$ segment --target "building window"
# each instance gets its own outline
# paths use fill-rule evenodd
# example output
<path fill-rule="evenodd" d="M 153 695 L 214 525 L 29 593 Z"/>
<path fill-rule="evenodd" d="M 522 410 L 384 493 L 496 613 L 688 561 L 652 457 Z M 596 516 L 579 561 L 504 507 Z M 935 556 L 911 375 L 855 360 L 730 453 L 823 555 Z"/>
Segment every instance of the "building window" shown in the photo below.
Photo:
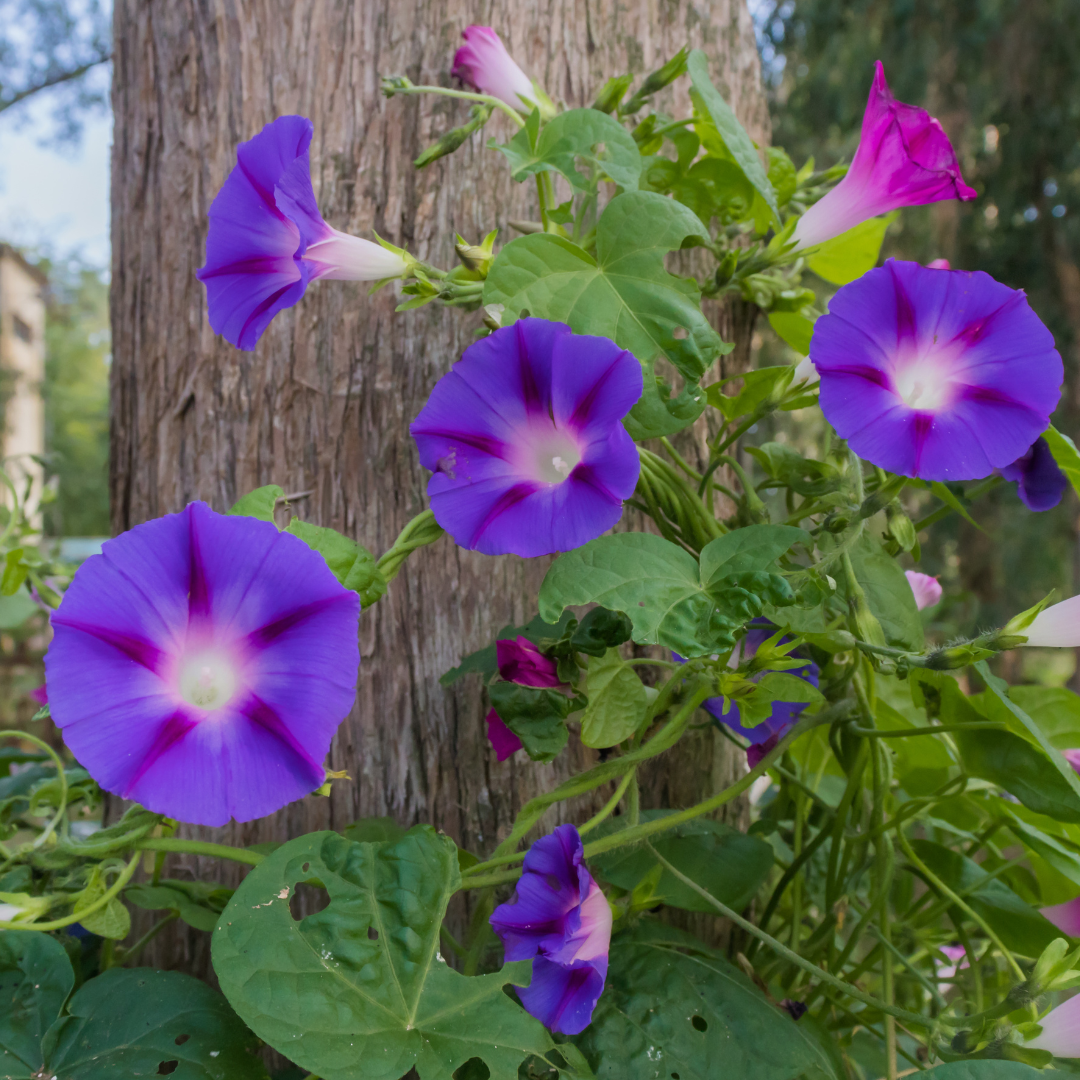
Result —
<path fill-rule="evenodd" d="M 17 315 L 13 315 L 13 325 L 15 336 L 22 341 L 28 344 L 32 341 L 32 327 Z"/>

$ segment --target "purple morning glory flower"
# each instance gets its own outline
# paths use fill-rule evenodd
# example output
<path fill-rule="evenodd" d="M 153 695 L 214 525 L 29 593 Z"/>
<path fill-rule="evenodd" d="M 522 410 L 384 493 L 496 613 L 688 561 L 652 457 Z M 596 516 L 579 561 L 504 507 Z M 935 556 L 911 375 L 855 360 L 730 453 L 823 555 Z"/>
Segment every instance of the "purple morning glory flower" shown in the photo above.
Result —
<path fill-rule="evenodd" d="M 536 645 L 523 636 L 518 636 L 516 641 L 500 640 L 496 642 L 496 654 L 499 673 L 502 679 L 530 687 L 545 688 L 556 688 L 564 685 L 558 677 L 556 660 L 544 655 Z M 522 747 L 521 739 L 506 726 L 493 707 L 485 717 L 488 730 L 488 737 L 496 751 L 498 762 L 504 760 Z"/>
<path fill-rule="evenodd" d="M 703 706 L 713 717 L 750 742 L 747 752 L 747 765 L 753 769 L 778 743 L 795 724 L 806 707 L 806 703 L 775 701 L 769 718 L 751 727 L 741 725 L 741 714 L 737 704 L 729 700 L 728 711 L 724 712 L 724 697 L 706 699 Z M 733 662 L 752 657 L 760 645 L 776 633 L 776 627 L 752 623 L 739 647 L 740 657 L 733 657 Z M 789 669 L 787 673 L 803 679 L 815 687 L 819 685 L 819 667 L 812 661 L 808 661 L 804 666 Z M 782 637 L 780 643 L 790 641 L 791 637 Z"/>
<path fill-rule="evenodd" d="M 421 463 L 434 473 L 427 488 L 436 521 L 463 547 L 489 554 L 511 553 L 531 557 L 577 548 L 611 528 L 622 515 L 622 503 L 636 487 L 640 467 L 637 449 L 620 422 L 642 395 L 643 382 L 640 362 L 606 338 L 574 334 L 562 323 L 527 317 L 473 344 L 437 385 L 410 429 L 418 444 Z"/>
<path fill-rule="evenodd" d="M 1023 292 L 1006 287 L 984 273 L 932 269 L 891 259 L 838 291 L 815 326 L 810 355 L 820 376 L 820 404 L 826 418 L 855 453 L 887 471 L 928 480 L 977 480 L 1016 461 L 1046 429 L 1060 396 L 1064 368 L 1050 332 L 1030 308 Z"/>
<path fill-rule="evenodd" d="M 859 145 L 848 172 L 840 183 L 801 216 L 792 237 L 801 248 L 814 246 L 843 233 L 866 220 L 895 209 L 950 199 L 973 200 L 978 193 L 964 183 L 954 150 L 940 123 L 923 109 L 895 101 L 885 79 L 883 66 L 879 60 L 863 120 Z"/>
<path fill-rule="evenodd" d="M 552 1031 L 572 1035 L 587 1028 L 605 983 L 613 915 L 606 898 L 583 863 L 583 843 L 575 827 L 566 823 L 533 844 L 525 858 L 523 875 L 519 880 L 513 900 L 496 908 L 489 921 L 503 943 L 506 961 L 534 959 L 531 985 L 517 991 L 526 1010 Z"/>
<path fill-rule="evenodd" d="M 1017 493 L 1022 502 L 1032 511 L 1039 512 L 1051 509 L 1059 504 L 1068 484 L 1066 476 L 1058 466 L 1045 439 L 1041 435 L 1022 456 L 1011 464 L 1001 468 L 1001 474 L 1007 480 L 1017 482 Z"/>
<path fill-rule="evenodd" d="M 311 185 L 309 151 L 313 133 L 312 121 L 300 116 L 283 116 L 265 126 L 258 135 L 237 147 L 237 163 L 210 207 L 205 266 L 196 273 L 207 289 L 209 320 L 213 329 L 238 348 L 250 351 L 278 312 L 299 302 L 310 282 L 320 278 L 373 281 L 402 276 L 410 265 L 404 254 L 333 229 L 321 218 Z"/>
<path fill-rule="evenodd" d="M 52 621 L 54 636 L 45 660 L 51 712 L 73 754 L 105 790 L 182 821 L 213 826 L 262 817 L 311 792 L 325 781 L 323 762 L 335 730 L 353 705 L 359 658 L 357 632 L 359 597 L 339 583 L 321 556 L 297 538 L 260 519 L 218 514 L 198 501 L 182 511 L 142 524 L 112 540 L 80 567 Z"/>

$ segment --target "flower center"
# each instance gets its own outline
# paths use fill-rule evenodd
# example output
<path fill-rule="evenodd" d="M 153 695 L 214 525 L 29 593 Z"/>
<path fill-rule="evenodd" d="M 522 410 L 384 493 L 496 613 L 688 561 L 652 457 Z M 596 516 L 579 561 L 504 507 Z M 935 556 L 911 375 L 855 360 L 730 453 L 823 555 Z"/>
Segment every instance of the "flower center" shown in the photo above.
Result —
<path fill-rule="evenodd" d="M 534 443 L 535 465 L 535 479 L 545 483 L 556 484 L 565 481 L 581 460 L 581 452 L 575 441 L 567 433 L 554 429 L 545 434 Z"/>
<path fill-rule="evenodd" d="M 899 367 L 894 376 L 895 391 L 911 409 L 922 411 L 935 411 L 948 407 L 954 399 L 957 387 L 952 378 L 952 367 L 947 358 L 931 354 L 917 356 L 906 364 Z"/>
<path fill-rule="evenodd" d="M 188 658 L 182 663 L 179 675 L 179 694 L 186 702 L 198 708 L 211 711 L 225 706 L 235 693 L 238 679 L 233 667 L 217 653 L 205 652 Z"/>

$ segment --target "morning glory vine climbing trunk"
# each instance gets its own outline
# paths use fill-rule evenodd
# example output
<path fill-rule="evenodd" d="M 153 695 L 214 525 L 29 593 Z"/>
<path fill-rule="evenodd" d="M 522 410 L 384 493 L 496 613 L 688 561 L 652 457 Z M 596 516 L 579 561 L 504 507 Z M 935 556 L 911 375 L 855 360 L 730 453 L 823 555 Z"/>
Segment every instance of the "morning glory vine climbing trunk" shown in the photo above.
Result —
<path fill-rule="evenodd" d="M 396 314 L 393 287 L 367 299 L 364 283 L 311 291 L 303 305 L 278 317 L 253 352 L 239 352 L 211 333 L 196 270 L 203 264 L 207 208 L 235 161 L 236 146 L 277 116 L 296 112 L 313 119 L 312 176 L 320 210 L 330 226 L 357 235 L 377 234 L 420 258 L 450 265 L 454 232 L 475 244 L 495 225 L 510 240 L 509 220 L 536 217 L 532 184 L 516 185 L 484 140 L 510 135 L 503 117 L 456 154 L 417 172 L 411 162 L 449 123 L 453 102 L 431 96 L 386 102 L 379 93 L 379 75 L 402 72 L 418 83 L 450 84 L 450 62 L 464 27 L 478 21 L 497 27 L 516 58 L 559 100 L 584 107 L 607 76 L 629 69 L 648 72 L 688 44 L 709 52 L 714 79 L 760 146 L 769 142 L 753 29 L 743 0 L 501 0 L 486 4 L 439 0 L 202 0 L 165 4 L 117 0 L 115 11 L 113 213 L 112 522 L 116 533 L 202 498 L 221 511 L 258 484 L 281 484 L 304 520 L 340 529 L 379 555 L 424 505 L 427 479 L 407 430 L 439 378 L 470 342 L 476 319 L 434 304 L 408 316 Z M 183 834 L 248 845 L 345 825 L 360 816 L 390 815 L 401 822 L 432 821 L 475 852 L 489 850 L 505 835 L 524 800 L 582 766 L 589 752 L 580 747 L 551 767 L 496 761 L 483 725 L 484 705 L 474 679 L 445 690 L 438 677 L 508 624 L 526 621 L 549 560 L 482 556 L 445 540 L 414 555 L 383 601 L 361 618 L 361 667 L 357 704 L 334 740 L 329 767 L 349 772 L 326 799 L 310 798 L 259 822 L 210 831 L 187 826 Z M 742 765 L 707 733 L 681 747 L 644 786 L 644 796 L 674 806 L 694 803 Z M 162 935 L 147 962 L 209 969 L 205 959 L 188 955 L 198 936 L 179 925 L 173 936 Z M 748 358 L 749 319 L 714 307 L 718 325 L 739 339 L 725 369 Z M 202 876 L 231 872 L 208 864 Z M 179 857 L 169 873 L 187 876 Z"/>

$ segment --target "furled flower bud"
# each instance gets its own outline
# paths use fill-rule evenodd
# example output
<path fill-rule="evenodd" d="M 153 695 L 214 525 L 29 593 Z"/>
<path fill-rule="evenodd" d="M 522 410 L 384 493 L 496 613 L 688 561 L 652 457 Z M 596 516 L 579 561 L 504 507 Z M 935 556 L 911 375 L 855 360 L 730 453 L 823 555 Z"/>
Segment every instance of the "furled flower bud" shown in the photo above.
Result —
<path fill-rule="evenodd" d="M 1039 647 L 1080 647 L 1080 594 L 1038 611 L 1033 618 L 1029 618 L 1030 611 L 1014 617 L 998 635 L 999 640 L 1018 637 L 1014 644 L 1022 644 Z"/>
<path fill-rule="evenodd" d="M 553 114 L 554 110 L 546 96 L 526 75 L 509 54 L 495 30 L 490 27 L 471 25 L 462 32 L 466 44 L 459 48 L 455 55 L 451 74 L 481 93 L 495 97 L 515 108 L 528 111 L 540 106 L 542 114 Z"/>
<path fill-rule="evenodd" d="M 1017 493 L 1022 502 L 1032 511 L 1039 512 L 1051 509 L 1059 504 L 1068 485 L 1068 480 L 1054 458 L 1046 439 L 1040 435 L 1027 451 L 1012 463 L 1000 469 L 1001 475 L 1007 480 L 1017 482 Z"/>
<path fill-rule="evenodd" d="M 922 109 L 896 101 L 891 94 L 879 60 L 863 120 L 860 142 L 848 173 L 840 183 L 801 216 L 792 238 L 800 248 L 809 248 L 841 234 L 868 219 L 905 206 L 921 205 L 947 199 L 973 200 L 977 193 L 964 183 L 955 152 L 939 122 Z"/>

